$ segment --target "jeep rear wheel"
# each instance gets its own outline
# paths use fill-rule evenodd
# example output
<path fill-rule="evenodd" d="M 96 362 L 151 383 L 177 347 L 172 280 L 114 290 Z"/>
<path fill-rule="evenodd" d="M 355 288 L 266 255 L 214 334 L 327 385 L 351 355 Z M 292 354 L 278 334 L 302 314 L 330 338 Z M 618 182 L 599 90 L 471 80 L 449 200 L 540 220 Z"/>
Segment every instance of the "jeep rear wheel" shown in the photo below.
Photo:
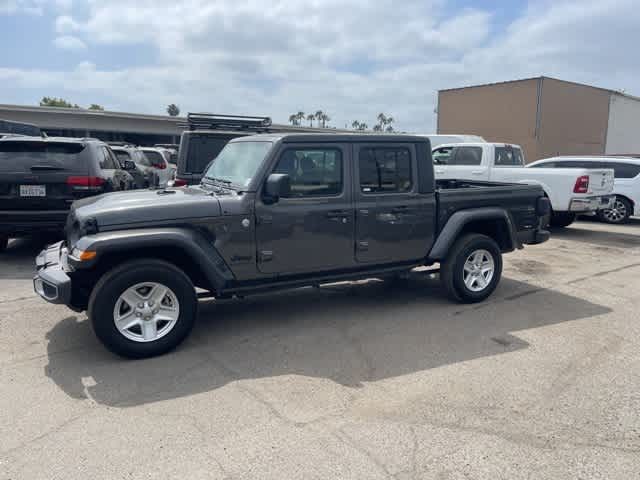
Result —
<path fill-rule="evenodd" d="M 502 255 L 499 247 L 493 239 L 487 236 L 479 234 L 467 234 L 456 241 L 446 259 L 442 262 L 440 274 L 442 284 L 450 298 L 465 303 L 473 303 L 482 301 L 492 294 L 499 282 L 502 271 Z"/>
<path fill-rule="evenodd" d="M 197 298 L 193 284 L 185 273 L 170 263 L 157 260 L 138 260 L 125 263 L 106 273 L 95 286 L 90 298 L 88 314 L 97 336 L 110 351 L 122 356 L 132 358 L 142 358 L 156 356 L 172 350 L 184 340 L 194 326 L 197 310 Z"/>

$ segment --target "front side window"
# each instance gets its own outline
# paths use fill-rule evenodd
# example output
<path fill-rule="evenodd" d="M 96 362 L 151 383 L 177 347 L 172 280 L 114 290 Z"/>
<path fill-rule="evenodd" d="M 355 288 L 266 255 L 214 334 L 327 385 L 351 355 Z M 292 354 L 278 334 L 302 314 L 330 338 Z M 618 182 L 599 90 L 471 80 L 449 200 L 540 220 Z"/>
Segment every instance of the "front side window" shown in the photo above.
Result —
<path fill-rule="evenodd" d="M 448 163 L 451 165 L 468 166 L 481 165 L 482 155 L 482 147 L 476 147 L 462 146 L 455 148 L 455 153 Z"/>
<path fill-rule="evenodd" d="M 412 186 L 411 157 L 409 149 L 401 147 L 394 147 L 390 148 L 364 148 L 360 150 L 359 161 L 360 191 L 364 193 L 394 193 L 410 191 Z"/>
<path fill-rule="evenodd" d="M 449 164 L 454 148 L 455 147 L 442 147 L 434 150 L 432 155 L 434 164 L 439 165 L 445 165 Z"/>
<path fill-rule="evenodd" d="M 331 148 L 297 148 L 284 151 L 279 160 L 273 172 L 289 175 L 291 182 L 291 197 L 320 196 L 329 196 L 341 194 L 343 187 L 343 163 L 341 150 Z"/>
<path fill-rule="evenodd" d="M 524 161 L 523 156 L 521 149 L 512 147 L 495 147 L 495 166 L 520 166 L 524 165 Z"/>
<path fill-rule="evenodd" d="M 125 160 L 126 161 L 131 161 L 131 157 L 129 153 L 125 151 L 120 150 L 116 150 L 114 153 L 121 164 L 124 165 Z"/>
<path fill-rule="evenodd" d="M 247 187 L 251 181 L 272 145 L 272 142 L 254 141 L 245 141 L 243 142 L 228 143 L 217 156 L 205 172 L 204 178 L 211 180 L 217 180 L 226 183 L 231 183 L 243 187 Z"/>

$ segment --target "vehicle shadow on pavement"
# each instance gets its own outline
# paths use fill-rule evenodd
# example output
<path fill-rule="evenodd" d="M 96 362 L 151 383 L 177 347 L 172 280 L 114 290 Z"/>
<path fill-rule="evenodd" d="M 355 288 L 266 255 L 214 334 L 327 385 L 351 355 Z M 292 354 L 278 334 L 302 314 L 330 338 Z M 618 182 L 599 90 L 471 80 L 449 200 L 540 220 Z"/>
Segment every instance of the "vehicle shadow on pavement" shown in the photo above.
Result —
<path fill-rule="evenodd" d="M 72 398 L 90 398 L 100 404 L 118 407 L 132 406 L 211 391 L 235 381 L 293 375 L 330 379 L 345 386 L 359 388 L 362 384 L 483 357 L 503 354 L 526 348 L 530 344 L 518 337 L 518 331 L 606 314 L 611 309 L 571 296 L 505 278 L 493 298 L 480 305 L 455 305 L 444 299 L 435 279 L 420 277 L 399 285 L 376 281 L 359 284 L 342 284 L 316 289 L 305 289 L 232 301 L 202 303 L 198 323 L 190 339 L 173 353 L 152 359 L 134 361 L 121 359 L 107 352 L 96 340 L 85 317 L 67 317 L 48 332 L 48 363 L 45 374 Z"/>
<path fill-rule="evenodd" d="M 640 222 L 637 224 L 629 224 L 620 226 L 620 228 L 628 229 L 629 233 L 622 233 L 617 231 L 594 230 L 582 228 L 574 228 L 570 227 L 561 229 L 552 229 L 552 239 L 558 239 L 567 240 L 596 245 L 608 248 L 629 248 L 640 247 Z"/>

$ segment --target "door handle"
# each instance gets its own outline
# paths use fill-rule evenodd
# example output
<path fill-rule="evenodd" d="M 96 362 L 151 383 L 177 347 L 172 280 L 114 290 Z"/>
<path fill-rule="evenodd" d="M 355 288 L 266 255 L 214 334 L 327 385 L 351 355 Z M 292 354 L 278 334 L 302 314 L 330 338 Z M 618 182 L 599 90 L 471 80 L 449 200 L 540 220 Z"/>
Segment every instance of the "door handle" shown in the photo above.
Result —
<path fill-rule="evenodd" d="M 435 172 L 437 174 L 443 174 L 446 172 L 442 169 L 436 169 Z"/>
<path fill-rule="evenodd" d="M 335 210 L 327 212 L 326 216 L 333 219 L 338 218 L 345 218 L 350 216 L 350 212 L 346 210 Z"/>
<path fill-rule="evenodd" d="M 409 207 L 407 206 L 396 206 L 398 207 L 393 207 L 391 211 L 393 213 L 405 213 L 408 211 Z"/>
<path fill-rule="evenodd" d="M 480 175 L 484 174 L 484 170 L 476 170 L 471 172 L 474 175 Z"/>

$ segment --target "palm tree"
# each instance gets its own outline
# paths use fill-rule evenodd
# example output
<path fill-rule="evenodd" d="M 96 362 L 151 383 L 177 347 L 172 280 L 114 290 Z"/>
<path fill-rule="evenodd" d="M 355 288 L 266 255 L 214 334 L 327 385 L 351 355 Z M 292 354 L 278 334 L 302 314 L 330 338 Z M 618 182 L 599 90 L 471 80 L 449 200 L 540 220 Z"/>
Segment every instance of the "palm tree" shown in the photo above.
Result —
<path fill-rule="evenodd" d="M 357 120 L 354 120 L 351 125 L 354 130 L 359 130 L 360 128 L 361 123 Z"/>
<path fill-rule="evenodd" d="M 322 110 L 317 110 L 314 115 L 315 115 L 315 117 L 318 122 L 318 127 L 320 124 L 321 119 L 322 121 L 322 115 L 323 117 L 324 113 Z"/>
<path fill-rule="evenodd" d="M 381 112 L 377 115 L 378 125 L 380 126 L 380 130 L 383 130 L 387 123 L 387 118 L 385 114 Z"/>
<path fill-rule="evenodd" d="M 322 124 L 322 128 L 327 128 L 326 126 L 327 124 L 331 119 L 328 115 L 323 113 L 321 118 Z"/>
<path fill-rule="evenodd" d="M 364 122 L 360 123 L 358 130 L 364 131 L 368 129 L 368 125 Z"/>
<path fill-rule="evenodd" d="M 375 125 L 374 124 L 373 131 L 378 132 L 382 131 L 382 127 L 379 123 Z"/>
<path fill-rule="evenodd" d="M 303 120 L 305 119 L 305 113 L 302 111 L 300 111 L 296 114 L 297 118 L 297 125 L 301 125 Z"/>
<path fill-rule="evenodd" d="M 297 125 L 298 118 L 296 114 L 291 114 L 289 117 L 289 121 L 293 126 Z"/>
<path fill-rule="evenodd" d="M 307 115 L 306 118 L 309 122 L 309 126 L 312 127 L 313 127 L 313 120 L 315 119 L 315 115 L 311 113 Z"/>

